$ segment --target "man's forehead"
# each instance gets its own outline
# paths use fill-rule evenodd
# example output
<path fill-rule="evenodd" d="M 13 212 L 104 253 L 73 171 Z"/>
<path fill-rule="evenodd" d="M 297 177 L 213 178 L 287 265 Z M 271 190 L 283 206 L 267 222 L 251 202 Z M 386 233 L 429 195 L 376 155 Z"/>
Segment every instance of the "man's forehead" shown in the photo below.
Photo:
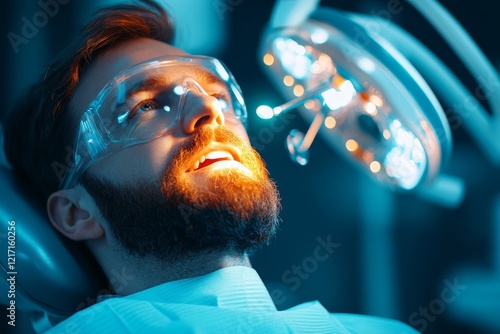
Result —
<path fill-rule="evenodd" d="M 136 64 L 147 61 L 151 59 L 163 56 L 187 55 L 187 53 L 168 44 L 158 41 L 150 39 L 136 39 L 121 43 L 98 57 L 87 67 L 71 100 L 70 105 L 71 110 L 77 111 L 86 109 L 89 104 L 98 94 L 103 87 L 118 73 Z"/>

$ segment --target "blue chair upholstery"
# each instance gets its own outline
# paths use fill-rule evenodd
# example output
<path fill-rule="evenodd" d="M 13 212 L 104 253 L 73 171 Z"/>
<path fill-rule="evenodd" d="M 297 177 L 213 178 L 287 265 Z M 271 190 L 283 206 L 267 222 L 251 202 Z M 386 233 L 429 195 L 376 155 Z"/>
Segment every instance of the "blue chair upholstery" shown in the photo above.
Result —
<path fill-rule="evenodd" d="M 66 238 L 54 229 L 47 218 L 45 207 L 31 195 L 29 189 L 16 178 L 13 171 L 4 160 L 0 162 L 0 278 L 3 292 L 7 292 L 11 287 L 7 279 L 15 276 L 15 298 L 9 298 L 8 292 L 0 294 L 0 304 L 9 305 L 11 299 L 15 301 L 16 310 L 29 313 L 35 331 L 41 331 L 63 320 L 75 312 L 92 304 L 98 292 L 108 288 L 107 281 L 97 263 L 83 245 Z M 8 260 L 8 251 L 9 239 L 15 241 L 15 248 L 11 248 L 15 253 L 15 264 Z M 8 227 L 15 225 L 15 237 Z"/>

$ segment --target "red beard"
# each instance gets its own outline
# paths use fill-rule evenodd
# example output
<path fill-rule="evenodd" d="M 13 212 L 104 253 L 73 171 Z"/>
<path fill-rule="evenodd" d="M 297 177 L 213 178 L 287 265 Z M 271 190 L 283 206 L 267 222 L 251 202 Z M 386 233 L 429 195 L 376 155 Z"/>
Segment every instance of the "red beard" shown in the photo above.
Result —
<path fill-rule="evenodd" d="M 141 256 L 151 255 L 166 261 L 178 261 L 186 257 L 209 251 L 236 251 L 242 253 L 249 252 L 268 242 L 274 236 L 278 223 L 278 216 L 280 208 L 279 197 L 275 184 L 270 180 L 264 164 L 257 152 L 246 144 L 234 133 L 222 127 L 214 128 L 206 126 L 199 130 L 173 154 L 160 184 L 145 184 L 117 186 L 109 182 L 96 179 L 88 173 L 83 174 L 82 183 L 93 197 L 116 238 L 129 253 Z M 237 168 L 230 168 L 211 172 L 203 179 L 205 184 L 195 184 L 187 171 L 195 156 L 213 142 L 236 146 L 241 153 L 240 161 L 250 172 Z"/>

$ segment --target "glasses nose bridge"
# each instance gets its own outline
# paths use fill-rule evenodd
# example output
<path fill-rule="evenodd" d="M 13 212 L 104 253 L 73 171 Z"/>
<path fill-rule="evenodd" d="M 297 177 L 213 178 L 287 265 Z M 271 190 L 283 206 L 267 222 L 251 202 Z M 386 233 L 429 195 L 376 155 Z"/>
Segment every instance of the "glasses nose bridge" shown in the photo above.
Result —
<path fill-rule="evenodd" d="M 188 96 L 192 94 L 199 96 L 210 96 L 205 90 L 193 77 L 189 76 L 183 76 L 179 81 L 181 82 L 174 88 L 174 92 L 180 97 L 179 102 L 178 108 L 181 115 L 185 112 L 186 105 L 188 104 Z"/>
<path fill-rule="evenodd" d="M 186 76 L 181 79 L 182 81 L 182 94 L 185 95 L 189 93 L 190 91 L 194 91 L 205 95 L 209 95 L 208 94 L 202 86 L 193 78 L 189 76 Z"/>
<path fill-rule="evenodd" d="M 193 78 L 188 76 L 182 79 L 182 94 L 179 107 L 181 120 L 185 132 L 190 133 L 203 124 L 216 123 L 223 126 L 225 122 L 223 113 L 219 101 L 214 97 L 207 93 L 203 87 Z"/>
<path fill-rule="evenodd" d="M 182 91 L 179 108 L 182 114 L 188 103 L 190 104 L 195 103 L 190 99 L 200 99 L 196 104 L 204 104 L 202 105 L 208 104 L 212 105 L 215 102 L 209 101 L 212 97 L 193 77 L 187 76 L 188 77 L 183 77 L 182 82 Z M 221 109 L 217 98 L 215 104 L 217 109 Z M 190 95 L 194 95 L 189 98 L 187 97 Z"/>

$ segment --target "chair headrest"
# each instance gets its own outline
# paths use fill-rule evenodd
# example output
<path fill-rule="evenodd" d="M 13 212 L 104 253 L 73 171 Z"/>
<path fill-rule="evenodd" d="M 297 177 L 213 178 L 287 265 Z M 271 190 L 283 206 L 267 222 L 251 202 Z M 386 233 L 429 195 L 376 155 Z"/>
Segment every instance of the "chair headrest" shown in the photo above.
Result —
<path fill-rule="evenodd" d="M 32 196 L 26 186 L 22 185 L 11 168 L 0 164 L 0 243 L 2 251 L 0 253 L 0 276 L 3 282 L 13 275 L 8 272 L 15 272 L 15 306 L 28 312 L 39 311 L 46 313 L 54 318 L 64 318 L 89 305 L 89 300 L 95 299 L 98 291 L 107 288 L 106 281 L 98 264 L 83 245 L 67 239 L 54 229 L 49 222 L 44 205 L 40 205 L 39 201 Z M 10 301 L 6 293 L 0 295 L 0 303 L 8 305 Z M 11 247 L 10 260 L 7 249 L 9 244 L 16 247 Z"/>

